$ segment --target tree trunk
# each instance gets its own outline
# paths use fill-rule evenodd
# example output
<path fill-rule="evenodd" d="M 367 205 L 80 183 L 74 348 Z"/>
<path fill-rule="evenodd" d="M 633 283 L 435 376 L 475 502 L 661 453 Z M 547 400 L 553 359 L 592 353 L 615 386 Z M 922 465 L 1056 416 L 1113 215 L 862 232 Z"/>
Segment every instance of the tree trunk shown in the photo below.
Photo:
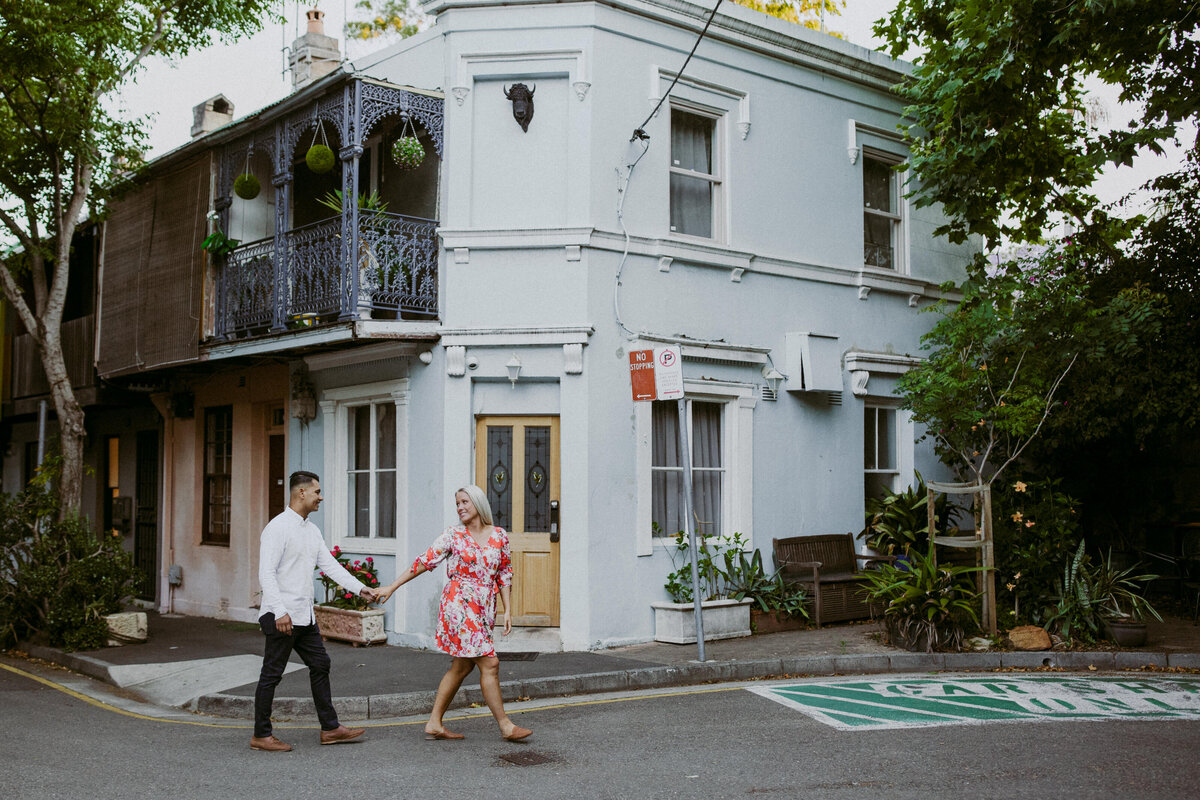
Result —
<path fill-rule="evenodd" d="M 49 385 L 58 421 L 62 464 L 58 490 L 60 501 L 59 518 L 79 514 L 82 496 L 83 463 L 85 431 L 84 414 L 75 395 L 66 367 L 62 345 L 61 326 L 42 326 L 40 346 L 43 366 Z"/>

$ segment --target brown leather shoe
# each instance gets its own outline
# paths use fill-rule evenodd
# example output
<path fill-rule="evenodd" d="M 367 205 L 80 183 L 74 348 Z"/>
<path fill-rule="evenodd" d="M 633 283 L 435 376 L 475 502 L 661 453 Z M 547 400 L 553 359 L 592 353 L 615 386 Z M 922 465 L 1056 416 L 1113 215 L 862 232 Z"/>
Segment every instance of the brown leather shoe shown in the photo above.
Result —
<path fill-rule="evenodd" d="M 273 735 L 266 737 L 252 737 L 250 744 L 251 749 L 275 752 L 285 752 L 293 750 L 292 746 L 280 740 Z"/>
<path fill-rule="evenodd" d="M 327 731 L 322 730 L 320 736 L 320 744 L 325 745 L 336 744 L 351 741 L 361 736 L 366 732 L 364 728 L 351 729 L 341 725 L 336 729 Z"/>

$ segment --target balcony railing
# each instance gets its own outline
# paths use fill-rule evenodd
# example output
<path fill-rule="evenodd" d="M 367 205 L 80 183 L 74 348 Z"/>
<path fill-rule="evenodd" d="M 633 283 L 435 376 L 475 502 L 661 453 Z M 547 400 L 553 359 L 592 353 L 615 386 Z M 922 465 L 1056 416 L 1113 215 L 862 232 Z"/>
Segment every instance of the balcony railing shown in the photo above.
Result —
<path fill-rule="evenodd" d="M 224 340 L 276 333 L 291 327 L 325 324 L 348 319 L 428 319 L 437 317 L 438 249 L 435 221 L 389 213 L 360 210 L 357 255 L 352 260 L 344 250 L 342 217 L 335 217 L 288 231 L 280 237 L 260 240 L 238 247 L 226 258 L 218 285 L 215 334 Z"/>

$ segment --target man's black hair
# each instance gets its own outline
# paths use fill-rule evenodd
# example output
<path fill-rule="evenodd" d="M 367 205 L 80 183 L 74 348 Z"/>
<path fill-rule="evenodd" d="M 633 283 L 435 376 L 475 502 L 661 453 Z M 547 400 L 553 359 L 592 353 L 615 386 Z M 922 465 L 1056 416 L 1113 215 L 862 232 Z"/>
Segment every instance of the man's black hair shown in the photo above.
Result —
<path fill-rule="evenodd" d="M 319 482 L 319 476 L 312 472 L 301 470 L 292 473 L 289 480 L 289 492 L 299 487 L 308 485 L 315 482 Z"/>

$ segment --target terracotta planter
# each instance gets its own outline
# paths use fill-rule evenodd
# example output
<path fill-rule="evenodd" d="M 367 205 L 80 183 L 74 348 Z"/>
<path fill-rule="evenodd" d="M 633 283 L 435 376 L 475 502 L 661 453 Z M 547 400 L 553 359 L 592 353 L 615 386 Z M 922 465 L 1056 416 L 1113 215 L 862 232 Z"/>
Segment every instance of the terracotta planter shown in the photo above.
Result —
<path fill-rule="evenodd" d="M 702 609 L 705 641 L 750 636 L 750 600 L 717 600 L 702 602 Z M 696 642 L 693 603 L 651 603 L 655 620 L 655 641 L 683 644 Z"/>
<path fill-rule="evenodd" d="M 752 609 L 750 613 L 750 626 L 755 635 L 805 629 L 808 623 L 804 617 L 794 617 L 781 614 L 777 612 L 767 612 L 756 609 Z"/>
<path fill-rule="evenodd" d="M 1111 639 L 1120 647 L 1137 647 L 1145 645 L 1147 640 L 1147 626 L 1144 621 L 1128 620 L 1110 620 L 1106 623 Z"/>
<path fill-rule="evenodd" d="M 361 611 L 319 605 L 314 607 L 314 616 L 323 638 L 349 642 L 357 646 L 386 642 L 387 636 L 384 625 L 384 609 L 375 608 Z"/>

